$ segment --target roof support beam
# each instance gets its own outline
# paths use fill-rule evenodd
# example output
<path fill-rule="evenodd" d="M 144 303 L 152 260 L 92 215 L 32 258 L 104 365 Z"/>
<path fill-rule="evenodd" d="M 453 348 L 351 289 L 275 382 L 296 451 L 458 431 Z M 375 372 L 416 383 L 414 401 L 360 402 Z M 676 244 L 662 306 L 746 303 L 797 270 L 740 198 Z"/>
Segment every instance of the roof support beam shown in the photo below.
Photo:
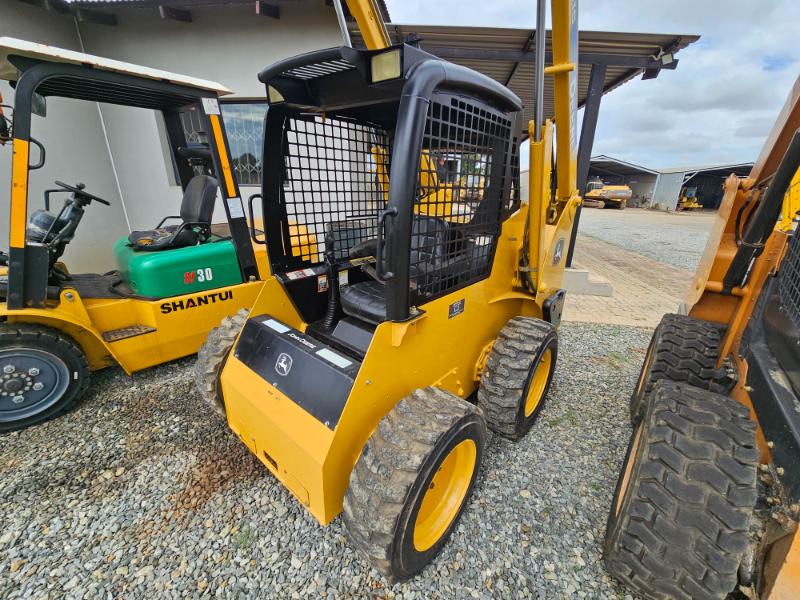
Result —
<path fill-rule="evenodd" d="M 75 8 L 75 16 L 79 22 L 112 26 L 117 26 L 117 19 L 115 14 L 101 12 L 99 11 L 80 8 Z"/>
<path fill-rule="evenodd" d="M 162 5 L 158 7 L 159 13 L 162 19 L 179 21 L 189 23 L 193 22 L 192 21 L 191 11 Z"/>
<path fill-rule="evenodd" d="M 596 130 L 601 100 L 603 95 L 607 65 L 599 64 L 594 64 L 591 69 L 589 85 L 584 106 L 584 111 L 577 158 L 577 188 L 582 197 L 585 192 L 591 156 Z M 571 267 L 582 208 L 579 204 L 575 215 L 567 259 L 566 266 Z"/>
<path fill-rule="evenodd" d="M 259 15 L 276 19 L 280 19 L 280 14 L 279 7 L 274 5 L 269 4 L 262 0 L 256 0 L 256 13 Z"/>
<path fill-rule="evenodd" d="M 454 47 L 448 47 L 431 45 L 423 43 L 424 49 L 444 59 L 515 61 L 519 63 L 534 60 L 534 52 L 529 50 L 500 50 L 484 48 Z M 625 55 L 581 52 L 579 56 L 579 64 L 600 64 L 608 66 L 619 66 L 640 69 L 668 69 L 673 70 L 677 67 L 678 59 L 666 64 L 659 60 L 649 57 Z M 552 63 L 552 53 L 547 51 L 545 59 L 547 63 Z"/>
<path fill-rule="evenodd" d="M 523 47 L 522 52 L 526 53 L 532 51 L 536 38 L 536 31 L 534 30 L 530 35 L 526 41 Z M 516 61 L 513 66 L 505 82 L 507 88 L 518 70 L 520 65 L 520 61 Z"/>

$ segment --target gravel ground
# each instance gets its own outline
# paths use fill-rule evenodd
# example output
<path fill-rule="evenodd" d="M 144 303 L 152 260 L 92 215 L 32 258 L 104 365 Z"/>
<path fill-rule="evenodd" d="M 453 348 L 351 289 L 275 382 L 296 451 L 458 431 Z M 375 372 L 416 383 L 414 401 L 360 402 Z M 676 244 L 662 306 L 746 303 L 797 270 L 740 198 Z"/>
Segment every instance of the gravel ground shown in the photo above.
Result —
<path fill-rule="evenodd" d="M 660 211 L 630 208 L 622 211 L 607 209 L 590 209 L 582 210 L 579 232 L 599 239 L 683 270 L 694 272 L 704 251 L 709 232 L 713 224 L 715 213 L 707 212 L 668 213 Z"/>
<path fill-rule="evenodd" d="M 339 517 L 327 528 L 320 527 L 202 404 L 194 390 L 188 360 L 152 369 L 130 380 L 118 370 L 102 371 L 80 407 L 60 419 L 25 431 L 0 437 L 0 598 L 282 597 L 479 598 L 489 597 L 590 598 L 627 598 L 626 593 L 606 576 L 600 563 L 600 546 L 611 496 L 628 437 L 627 402 L 651 332 L 645 329 L 569 323 L 562 327 L 561 351 L 554 387 L 538 422 L 524 440 L 515 444 L 495 437 L 484 463 L 477 490 L 449 544 L 436 561 L 414 580 L 391 586 L 347 545 Z"/>

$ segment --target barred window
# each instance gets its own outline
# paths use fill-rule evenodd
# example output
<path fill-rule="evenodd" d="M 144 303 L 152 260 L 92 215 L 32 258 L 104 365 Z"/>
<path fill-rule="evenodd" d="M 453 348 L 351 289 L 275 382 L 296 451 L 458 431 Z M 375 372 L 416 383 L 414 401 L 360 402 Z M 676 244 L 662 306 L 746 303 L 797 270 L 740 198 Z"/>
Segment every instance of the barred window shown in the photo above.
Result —
<path fill-rule="evenodd" d="M 231 154 L 233 166 L 239 185 L 262 185 L 262 171 L 261 158 L 263 139 L 263 124 L 267 103 L 262 101 L 255 102 L 221 102 L 221 110 Z"/>

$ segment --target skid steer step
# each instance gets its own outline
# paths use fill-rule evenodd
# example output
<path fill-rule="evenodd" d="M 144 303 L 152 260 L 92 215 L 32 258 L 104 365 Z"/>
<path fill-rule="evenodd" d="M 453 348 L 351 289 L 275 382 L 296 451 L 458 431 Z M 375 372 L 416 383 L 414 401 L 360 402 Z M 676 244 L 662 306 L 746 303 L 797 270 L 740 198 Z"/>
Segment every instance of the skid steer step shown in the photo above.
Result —
<path fill-rule="evenodd" d="M 157 328 L 141 325 L 133 325 L 103 332 L 102 335 L 103 339 L 108 343 L 110 343 L 137 336 L 155 332 Z"/>

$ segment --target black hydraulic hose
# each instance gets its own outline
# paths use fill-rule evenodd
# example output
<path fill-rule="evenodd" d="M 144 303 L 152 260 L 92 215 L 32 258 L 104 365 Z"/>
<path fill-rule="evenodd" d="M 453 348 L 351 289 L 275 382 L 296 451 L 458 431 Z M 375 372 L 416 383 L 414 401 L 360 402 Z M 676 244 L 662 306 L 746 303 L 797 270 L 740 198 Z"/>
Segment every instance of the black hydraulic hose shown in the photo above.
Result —
<path fill-rule="evenodd" d="M 759 256 L 777 221 L 780 216 L 785 195 L 800 164 L 800 129 L 794 135 L 767 189 L 758 205 L 754 210 L 745 231 L 742 236 L 740 245 L 723 279 L 723 294 L 730 294 L 733 288 L 744 286 L 754 260 Z"/>
<path fill-rule="evenodd" d="M 325 234 L 325 260 L 328 283 L 328 301 L 325 315 L 322 324 L 323 328 L 328 329 L 333 328 L 337 316 L 339 301 L 338 274 L 335 262 L 335 240 L 331 229 Z"/>

